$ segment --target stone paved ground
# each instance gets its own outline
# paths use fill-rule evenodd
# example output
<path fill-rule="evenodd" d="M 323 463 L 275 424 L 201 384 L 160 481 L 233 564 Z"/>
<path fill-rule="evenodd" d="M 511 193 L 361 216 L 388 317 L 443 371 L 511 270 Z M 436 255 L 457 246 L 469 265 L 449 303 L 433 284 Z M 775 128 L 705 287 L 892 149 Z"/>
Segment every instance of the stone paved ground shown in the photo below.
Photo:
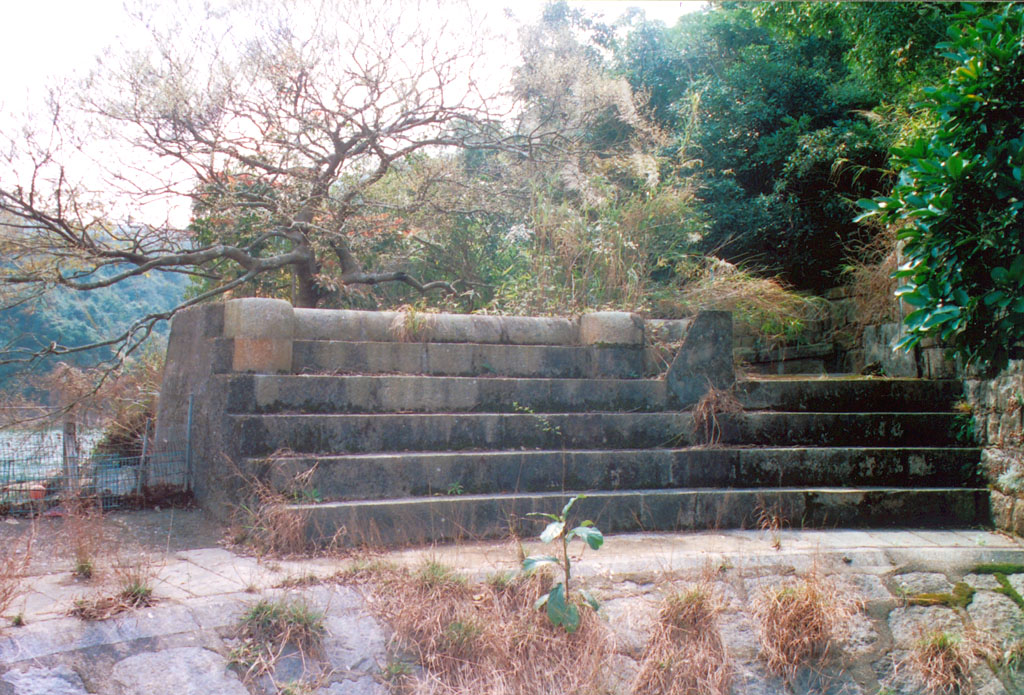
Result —
<path fill-rule="evenodd" d="M 260 561 L 214 545 L 214 533 L 199 512 L 178 512 L 172 525 L 165 513 L 131 513 L 109 517 L 113 539 L 129 537 L 134 525 L 143 532 L 129 557 L 152 574 L 158 604 L 92 623 L 67 615 L 77 599 L 112 590 L 117 570 L 101 566 L 98 578 L 85 584 L 72 577 L 66 552 L 48 552 L 67 531 L 58 519 L 42 521 L 27 591 L 8 612 L 22 612 L 26 626 L 0 628 L 0 695 L 65 695 L 236 694 L 284 692 L 330 695 L 384 695 L 379 673 L 389 662 L 386 627 L 374 619 L 357 589 L 329 582 L 274 589 L 297 578 L 329 576 L 355 561 L 350 557 Z M 758 629 L 750 603 L 762 591 L 815 570 L 863 601 L 863 609 L 848 622 L 833 663 L 816 673 L 800 674 L 792 692 L 907 695 L 924 692 L 907 668 L 897 667 L 925 629 L 941 628 L 958 634 L 972 628 L 990 639 L 1007 644 L 1024 636 L 1024 614 L 992 574 L 970 572 L 981 563 L 1024 563 L 1024 546 L 1016 539 L 983 531 L 842 531 L 712 532 L 693 534 L 635 534 L 609 537 L 602 551 L 585 553 L 577 566 L 579 576 L 602 601 L 602 610 L 618 640 L 614 667 L 625 684 L 635 672 L 660 600 L 698 575 L 713 573 L 716 592 L 724 603 L 723 636 L 736 665 L 735 694 L 756 695 L 788 692 L 784 684 L 769 675 L 759 658 Z M 297 595 L 326 614 L 323 658 L 313 664 L 285 654 L 274 676 L 243 681 L 227 663 L 237 643 L 238 617 L 261 597 Z M 392 552 L 380 559 L 411 566 L 430 560 L 445 563 L 477 577 L 517 566 L 515 545 L 492 543 Z M 976 691 L 984 695 L 1024 693 L 1024 676 L 982 663 L 974 672 Z M 924 593 L 947 593 L 961 580 L 977 590 L 966 608 L 909 605 L 908 598 Z M 28 522 L 0 523 L 0 542 L 8 541 Z M 1006 576 L 1016 590 L 1024 593 L 1024 572 Z"/>

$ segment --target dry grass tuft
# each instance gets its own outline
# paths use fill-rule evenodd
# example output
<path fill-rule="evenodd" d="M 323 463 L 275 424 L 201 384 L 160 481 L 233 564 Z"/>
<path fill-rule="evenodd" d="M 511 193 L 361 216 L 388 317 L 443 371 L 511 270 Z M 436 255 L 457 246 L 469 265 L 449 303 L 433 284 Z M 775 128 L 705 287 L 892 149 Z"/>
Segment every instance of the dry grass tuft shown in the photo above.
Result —
<path fill-rule="evenodd" d="M 933 630 L 923 634 L 917 641 L 901 666 L 908 667 L 929 695 L 956 695 L 973 692 L 972 671 L 979 663 L 992 657 L 994 650 L 985 640 L 972 633 L 955 634 L 939 630 Z"/>
<path fill-rule="evenodd" d="M 709 585 L 702 582 L 666 599 L 661 608 L 655 630 L 648 642 L 632 690 L 632 695 L 661 695 L 667 693 L 683 695 L 728 695 L 733 675 L 732 665 L 720 633 L 718 618 L 721 607 Z"/>
<path fill-rule="evenodd" d="M 68 548 L 73 564 L 72 572 L 77 579 L 86 580 L 92 579 L 98 568 L 98 558 L 107 544 L 102 509 L 86 500 L 72 500 L 67 503 L 67 511 L 64 523 Z"/>
<path fill-rule="evenodd" d="M 859 327 L 899 321 L 899 306 L 894 294 L 898 283 L 892 276 L 898 265 L 896 228 L 880 229 L 869 242 L 858 248 L 854 249 L 853 254 L 856 259 L 849 267 L 847 272 L 856 308 L 855 318 Z"/>
<path fill-rule="evenodd" d="M 795 678 L 799 670 L 827 660 L 844 624 L 860 609 L 860 601 L 843 595 L 832 582 L 814 572 L 793 583 L 768 589 L 755 599 L 754 610 L 760 624 L 761 653 L 770 671 L 790 682 Z"/>
<path fill-rule="evenodd" d="M 436 319 L 434 314 L 418 310 L 413 305 L 405 304 L 399 308 L 396 316 L 389 327 L 389 331 L 398 342 L 429 342 L 432 336 Z"/>
<path fill-rule="evenodd" d="M 544 613 L 534 609 L 534 601 L 550 588 L 551 579 L 543 574 L 475 584 L 439 565 L 429 564 L 414 572 L 400 571 L 379 572 L 370 587 L 370 606 L 393 628 L 396 646 L 414 656 L 424 669 L 421 676 L 401 678 L 404 693 L 457 695 L 536 695 L 540 693 L 599 693 L 607 683 L 607 662 L 613 651 L 612 634 L 592 610 L 582 609 L 580 628 L 573 634 L 550 624 Z"/>
<path fill-rule="evenodd" d="M 0 547 L 0 614 L 3 614 L 22 593 L 23 585 L 29 566 L 36 529 L 35 523 L 32 523 L 29 529 L 21 534 L 17 541 L 7 543 Z"/>
<path fill-rule="evenodd" d="M 300 599 L 263 599 L 250 606 L 240 619 L 239 634 L 242 643 L 231 652 L 231 663 L 244 669 L 243 679 L 248 681 L 266 673 L 272 673 L 277 662 L 289 648 L 296 649 L 304 660 L 308 657 L 320 655 L 323 637 L 326 633 L 324 625 L 324 613 Z"/>
<path fill-rule="evenodd" d="M 84 620 L 93 621 L 105 620 L 122 613 L 135 609 L 150 606 L 157 602 L 153 594 L 153 585 L 156 579 L 156 568 L 144 558 L 135 558 L 131 561 L 118 563 L 113 567 L 118 589 L 114 594 L 76 600 L 69 614 Z"/>
<path fill-rule="evenodd" d="M 719 425 L 717 416 L 721 414 L 738 413 L 743 411 L 743 407 L 740 401 L 728 390 L 718 389 L 709 385 L 709 390 L 694 407 L 692 412 L 694 437 L 704 446 L 716 446 L 721 438 L 721 429 Z"/>

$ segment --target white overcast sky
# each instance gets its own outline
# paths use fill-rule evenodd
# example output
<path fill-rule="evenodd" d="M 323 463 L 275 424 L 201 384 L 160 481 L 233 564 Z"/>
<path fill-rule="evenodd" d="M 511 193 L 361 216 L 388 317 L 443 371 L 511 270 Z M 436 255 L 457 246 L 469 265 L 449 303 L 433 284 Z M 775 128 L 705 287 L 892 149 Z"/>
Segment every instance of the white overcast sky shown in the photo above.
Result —
<path fill-rule="evenodd" d="M 4 0 L 0 14 L 0 110 L 20 111 L 28 90 L 32 90 L 53 77 L 86 70 L 93 65 L 93 58 L 116 39 L 126 25 L 123 0 Z M 654 0 L 631 2 L 627 0 L 571 0 L 570 5 L 583 8 L 611 19 L 621 15 L 631 6 L 642 7 L 648 18 L 662 20 L 671 26 L 681 14 L 698 10 L 704 2 L 673 0 Z M 502 5 L 510 7 L 517 18 L 528 23 L 537 20 L 545 3 L 540 0 L 470 0 L 488 8 Z"/>

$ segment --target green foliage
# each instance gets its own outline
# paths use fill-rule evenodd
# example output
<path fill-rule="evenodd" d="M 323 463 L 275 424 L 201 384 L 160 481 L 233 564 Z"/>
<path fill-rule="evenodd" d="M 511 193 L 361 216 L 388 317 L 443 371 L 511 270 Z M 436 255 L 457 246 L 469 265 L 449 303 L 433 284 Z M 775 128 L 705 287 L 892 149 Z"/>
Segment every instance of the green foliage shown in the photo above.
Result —
<path fill-rule="evenodd" d="M 560 541 L 561 549 L 561 556 L 529 556 L 523 562 L 523 571 L 529 573 L 546 566 L 559 566 L 563 573 L 563 580 L 557 583 L 551 590 L 539 597 L 535 604 L 535 609 L 546 608 L 546 614 L 553 625 L 561 627 L 570 633 L 575 632 L 580 625 L 579 601 L 576 596 L 596 611 L 599 606 L 595 599 L 585 591 L 580 590 L 573 594 L 570 587 L 571 573 L 571 561 L 568 551 L 569 542 L 575 538 L 582 540 L 593 550 L 597 550 L 603 545 L 604 539 L 603 534 L 587 519 L 571 530 L 567 528 L 569 511 L 577 501 L 586 498 L 581 494 L 569 500 L 559 514 L 533 513 L 529 516 L 537 516 L 548 519 L 549 523 L 539 536 L 540 540 L 545 543 Z"/>
<path fill-rule="evenodd" d="M 899 227 L 897 238 L 903 242 L 903 261 L 895 275 L 902 283 L 895 293 L 913 309 L 904 319 L 908 335 L 897 346 L 909 350 L 927 336 L 937 336 L 967 363 L 999 369 L 1024 349 L 1024 134 L 1024 98 L 1020 86 L 1024 81 L 1024 5 L 1001 5 L 998 12 L 987 14 L 968 4 L 949 30 L 950 40 L 938 46 L 953 65 L 945 84 L 927 89 L 923 106 L 935 120 L 930 134 L 904 147 L 892 148 L 893 165 L 901 174 L 889 196 L 858 201 L 867 216 Z"/>
<path fill-rule="evenodd" d="M 3 358 L 16 360 L 51 344 L 71 346 L 100 342 L 123 331 L 135 320 L 149 313 L 168 311 L 182 300 L 188 280 L 186 276 L 178 273 L 154 273 L 121 282 L 109 287 L 83 292 L 57 287 L 26 303 L 4 308 L 0 316 L 0 343 L 8 353 Z M 30 373 L 41 374 L 48 372 L 59 360 L 82 368 L 115 358 L 114 348 L 107 346 L 94 351 L 63 355 L 34 362 Z M 26 364 L 22 362 L 0 364 L 0 390 L 20 392 L 29 397 L 42 397 L 41 393 L 30 384 L 15 382 L 15 376 L 26 376 Z M 115 273 L 116 266 L 100 271 L 97 275 Z M 155 332 L 161 337 L 166 334 L 166 323 Z"/>

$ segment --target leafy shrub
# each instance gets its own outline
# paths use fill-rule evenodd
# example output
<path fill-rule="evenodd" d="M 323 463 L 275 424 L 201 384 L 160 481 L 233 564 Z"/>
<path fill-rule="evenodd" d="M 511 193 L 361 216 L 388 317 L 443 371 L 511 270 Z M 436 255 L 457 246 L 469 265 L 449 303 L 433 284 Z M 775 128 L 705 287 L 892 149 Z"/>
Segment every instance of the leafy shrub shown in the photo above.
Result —
<path fill-rule="evenodd" d="M 858 201 L 866 214 L 898 228 L 897 239 L 903 242 L 903 261 L 894 276 L 903 282 L 895 294 L 915 309 L 904 318 L 908 333 L 897 346 L 910 349 L 927 336 L 937 336 L 967 363 L 999 369 L 1024 349 L 1024 135 L 1024 97 L 1019 86 L 1024 82 L 1024 5 L 1010 4 L 993 13 L 968 5 L 949 29 L 950 41 L 938 46 L 954 65 L 944 86 L 927 88 L 924 107 L 936 121 L 930 136 L 916 139 L 911 145 L 892 149 L 893 163 L 901 175 L 890 196 Z"/>

